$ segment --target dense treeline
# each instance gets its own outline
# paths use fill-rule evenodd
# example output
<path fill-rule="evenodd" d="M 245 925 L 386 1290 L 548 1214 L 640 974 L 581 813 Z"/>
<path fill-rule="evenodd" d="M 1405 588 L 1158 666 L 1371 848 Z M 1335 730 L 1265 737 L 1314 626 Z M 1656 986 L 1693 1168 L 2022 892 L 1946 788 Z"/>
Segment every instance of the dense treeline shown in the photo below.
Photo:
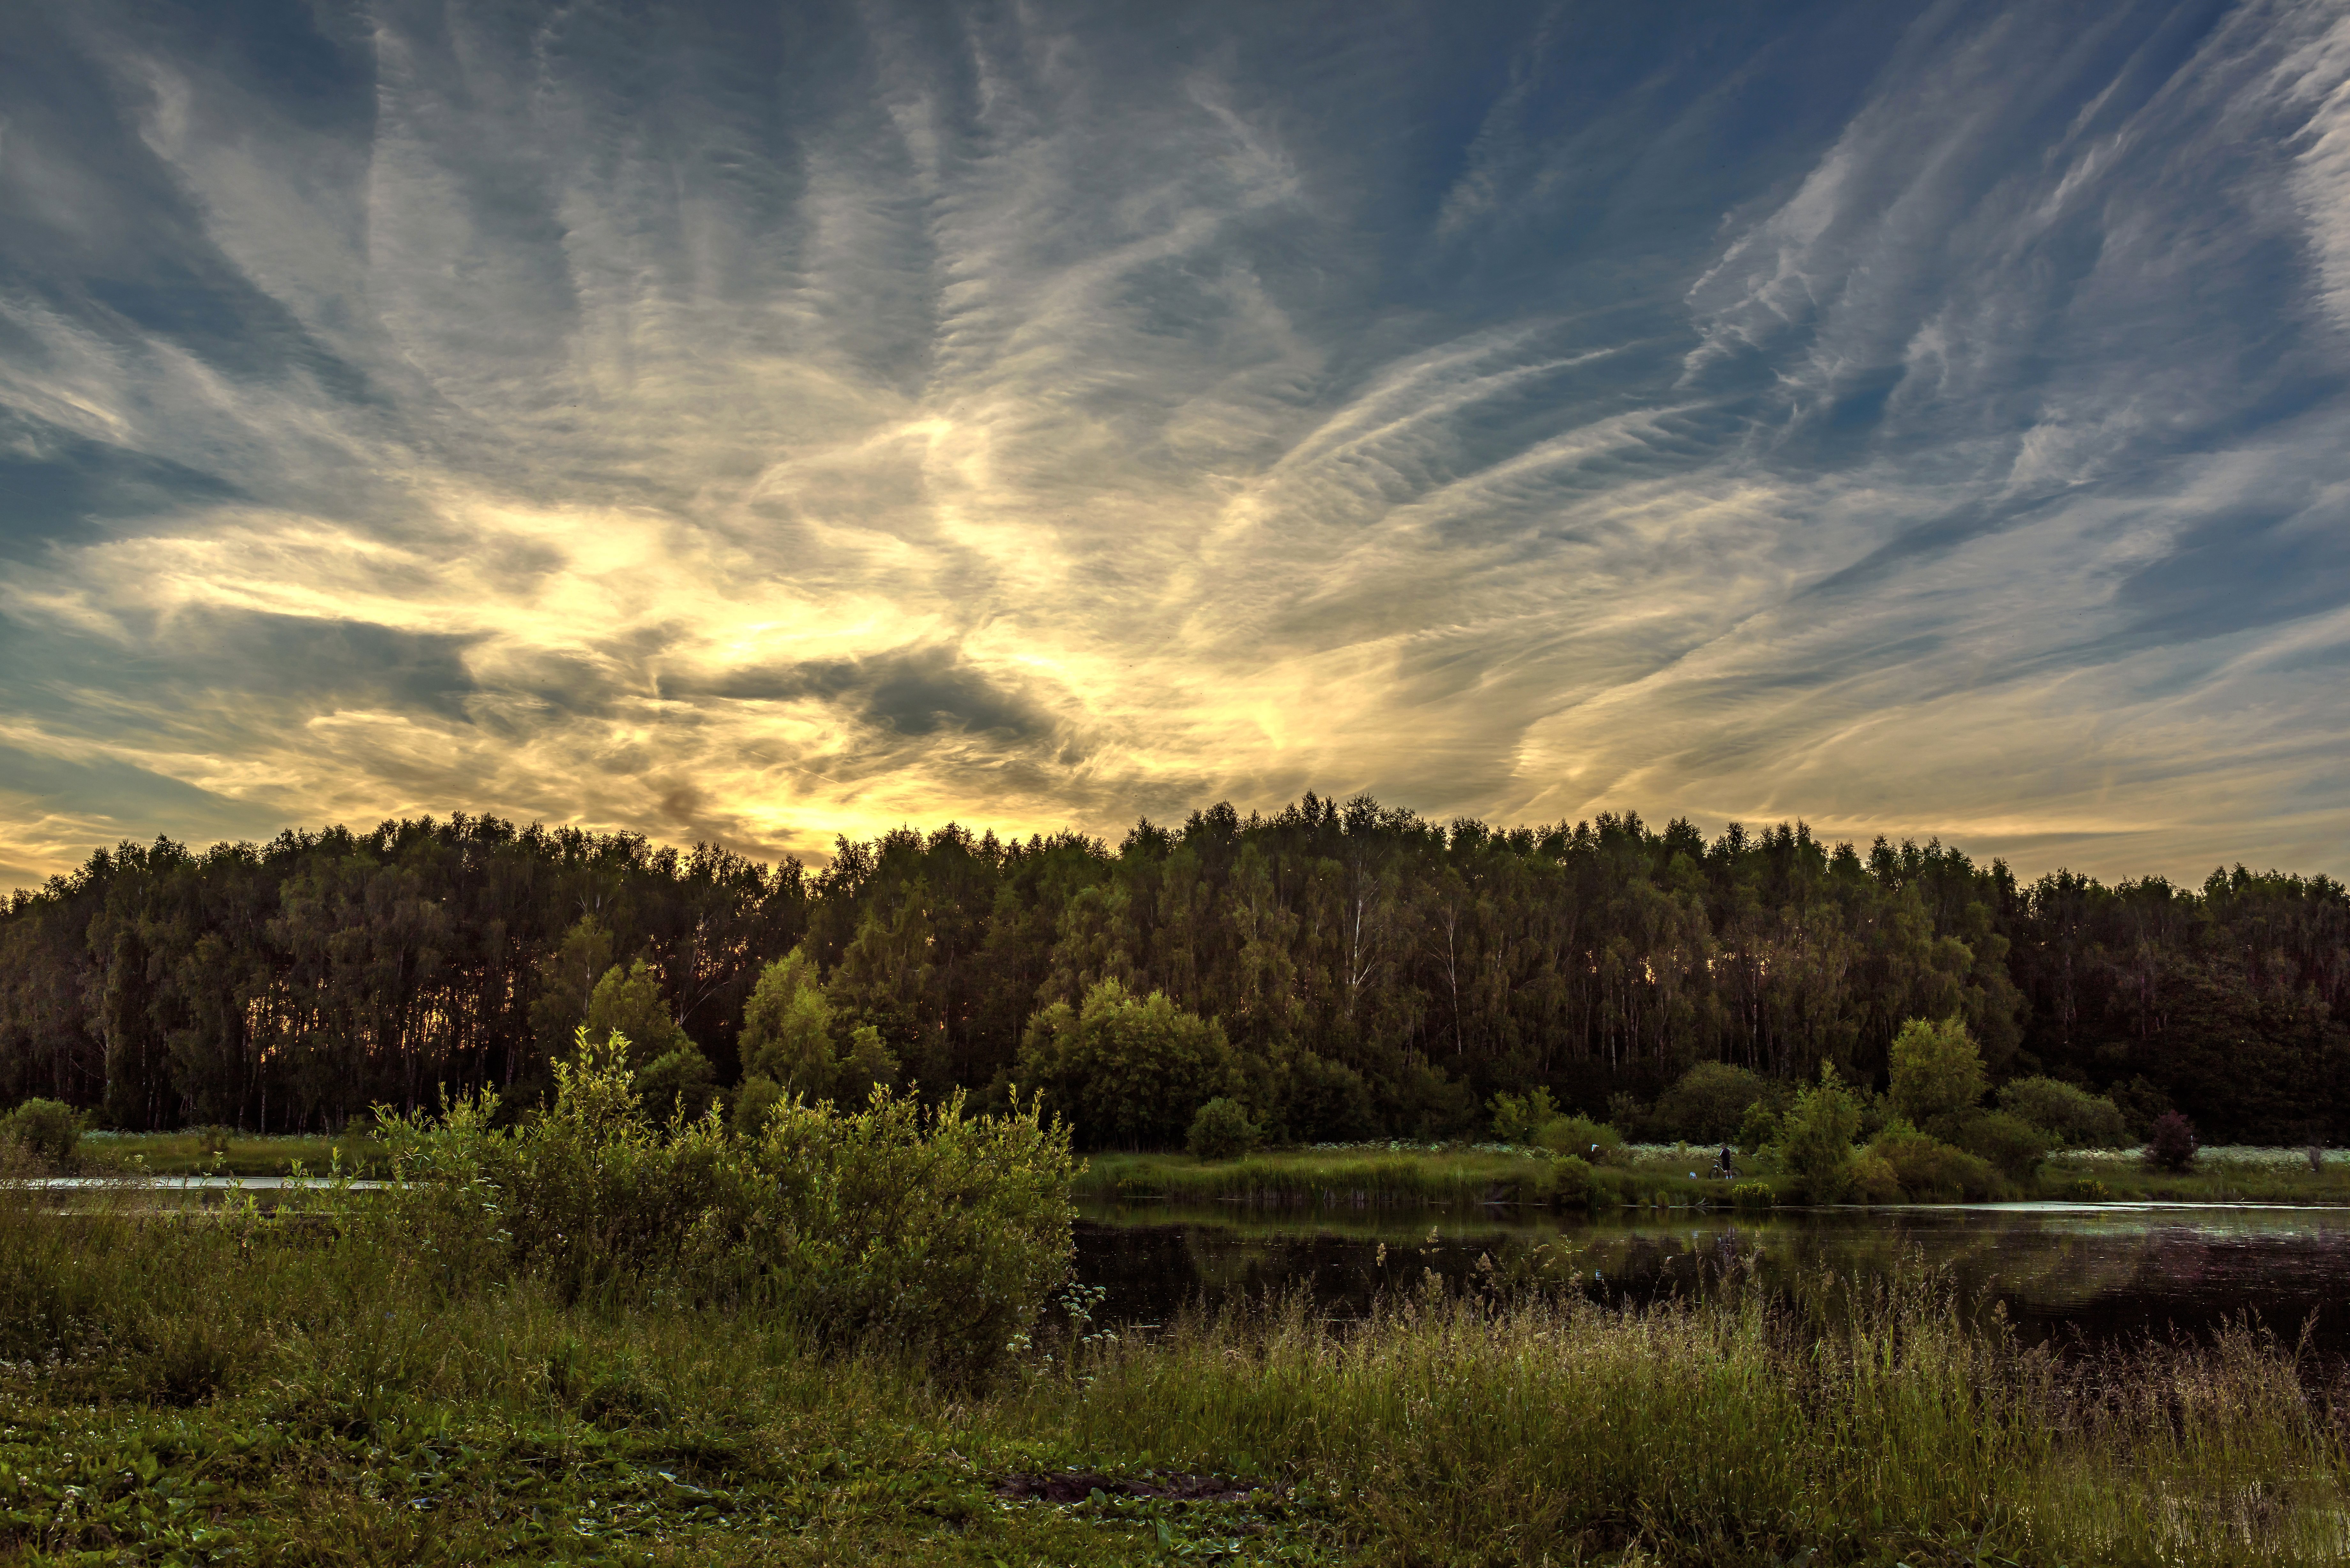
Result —
<path fill-rule="evenodd" d="M 1270 818 L 1216 805 L 1172 829 L 1139 823 L 1118 848 L 1073 834 L 1008 842 L 953 826 L 847 843 L 822 871 L 758 866 L 724 851 L 457 815 L 191 851 L 165 841 L 105 852 L 0 915 L 0 1096 L 58 1097 L 129 1128 L 206 1121 L 275 1130 L 332 1125 L 379 1101 L 408 1108 L 484 1085 L 529 1100 L 579 1023 L 613 1005 L 621 965 L 680 1047 L 703 1054 L 722 1085 L 742 1075 L 737 1036 L 763 972 L 798 947 L 797 992 L 772 992 L 871 1076 L 1001 1093 L 1019 1064 L 1070 1060 L 1152 1006 L 1191 1020 L 1191 1050 L 1277 1135 L 1311 1139 L 1482 1130 L 1490 1096 L 1539 1086 L 1593 1112 L 1651 1098 L 1695 1062 L 1722 1060 L 1781 1079 L 1809 1079 L 1825 1061 L 1859 1083 L 1885 1083 L 1887 1048 L 1905 1019 L 1962 1017 L 1995 1080 L 2041 1073 L 2107 1093 L 2141 1124 L 2175 1105 L 2216 1142 L 2339 1139 L 2350 1127 L 2350 897 L 2331 878 L 2216 871 L 2199 891 L 2151 877 L 2109 887 L 2064 872 L 2028 885 L 1941 845 L 1824 845 L 1800 825 L 1705 837 L 1684 821 L 1655 832 L 1632 815 L 1511 831 L 1311 796 Z M 1163 1137 L 1169 1106 L 1146 1105 L 1120 1141 Z"/>

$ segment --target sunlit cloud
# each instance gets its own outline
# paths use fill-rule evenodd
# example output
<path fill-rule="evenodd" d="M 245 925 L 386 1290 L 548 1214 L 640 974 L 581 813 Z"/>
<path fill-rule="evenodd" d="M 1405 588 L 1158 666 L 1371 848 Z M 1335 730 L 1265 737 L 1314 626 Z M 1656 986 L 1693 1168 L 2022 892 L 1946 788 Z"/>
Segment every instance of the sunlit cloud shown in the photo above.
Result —
<path fill-rule="evenodd" d="M 385 4 L 357 12 L 68 7 L 31 24 L 0 95 L 0 885 L 32 881 L 120 836 L 249 837 L 288 825 L 467 808 L 820 857 L 835 835 L 952 818 L 1023 832 L 1362 790 L 1438 816 L 1808 819 L 1829 835 L 1939 834 L 2019 866 L 2197 876 L 2220 859 L 2350 870 L 2340 673 L 2350 665 L 2350 34 L 2332 6 L 1939 9 L 1825 5 L 1628 34 L 1574 7 L 1479 16 L 1409 5 L 1316 20 L 1286 10 L 700 6 L 662 23 L 600 5 L 540 9 Z"/>

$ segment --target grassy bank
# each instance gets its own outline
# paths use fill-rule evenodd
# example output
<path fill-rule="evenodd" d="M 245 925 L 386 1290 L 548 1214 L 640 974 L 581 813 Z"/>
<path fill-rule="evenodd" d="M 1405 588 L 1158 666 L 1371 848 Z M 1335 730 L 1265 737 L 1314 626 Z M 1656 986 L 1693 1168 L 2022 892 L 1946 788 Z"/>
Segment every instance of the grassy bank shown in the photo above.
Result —
<path fill-rule="evenodd" d="M 614 1282 L 573 1301 L 526 1277 L 490 1290 L 444 1291 L 427 1261 L 285 1219 L 57 1218 L 15 1201 L 0 1217 L 0 1552 L 32 1562 L 487 1562 L 1092 1563 L 1183 1561 L 1339 1563 L 2322 1563 L 2340 1560 L 2350 1481 L 2337 1407 L 2274 1345 L 2251 1336 L 2071 1365 L 1959 1328 L 1948 1303 L 1922 1286 L 1804 1308 L 1731 1290 L 1708 1303 L 1611 1310 L 1578 1302 L 1417 1297 L 1344 1332 L 1295 1305 L 1117 1341 L 1065 1314 L 980 1381 L 938 1379 L 879 1347 L 820 1349 L 776 1316 L 694 1309 L 662 1291 Z"/>
<path fill-rule="evenodd" d="M 146 1173 L 163 1175 L 215 1174 L 244 1176 L 284 1176 L 297 1167 L 315 1174 L 331 1169 L 338 1159 L 345 1171 L 382 1165 L 387 1152 L 377 1139 L 360 1133 L 343 1136 L 265 1136 L 189 1130 L 165 1133 L 84 1135 L 78 1147 L 82 1168 L 95 1174 Z"/>

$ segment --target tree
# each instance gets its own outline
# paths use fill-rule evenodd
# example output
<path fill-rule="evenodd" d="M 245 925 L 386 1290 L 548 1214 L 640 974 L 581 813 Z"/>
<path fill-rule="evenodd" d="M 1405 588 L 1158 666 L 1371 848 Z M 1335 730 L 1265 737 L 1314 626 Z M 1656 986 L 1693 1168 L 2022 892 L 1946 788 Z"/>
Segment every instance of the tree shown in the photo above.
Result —
<path fill-rule="evenodd" d="M 1814 1202 L 1834 1202 L 1843 1196 L 1849 1183 L 1854 1143 L 1862 1127 L 1862 1106 L 1857 1097 L 1842 1081 L 1832 1064 L 1823 1064 L 1818 1083 L 1799 1092 L 1783 1124 L 1780 1149 L 1786 1168 L 1802 1181 L 1806 1194 Z"/>
<path fill-rule="evenodd" d="M 888 1046 L 879 1026 L 861 1023 L 852 1033 L 850 1048 L 837 1068 L 833 1087 L 834 1096 L 843 1106 L 852 1108 L 864 1105 L 876 1089 L 888 1090 L 897 1086 L 902 1064 Z"/>
<path fill-rule="evenodd" d="M 530 1019 L 543 1054 L 549 1059 L 560 1054 L 577 1028 L 587 1020 L 590 1002 L 599 981 L 612 964 L 613 941 L 610 931 L 591 915 L 574 922 L 563 934 L 560 942 L 534 966 L 539 988 L 530 1006 Z"/>
<path fill-rule="evenodd" d="M 1997 1100 L 2002 1109 L 2039 1128 L 2066 1147 L 2076 1148 L 2116 1148 L 2127 1147 L 2132 1141 L 2123 1111 L 2111 1100 L 2044 1075 L 2016 1079 L 2000 1089 Z"/>
<path fill-rule="evenodd" d="M 659 1121 L 674 1116 L 687 1121 L 699 1120 L 716 1100 L 715 1070 L 700 1050 L 690 1044 L 657 1057 L 637 1075 L 634 1085 L 649 1113 Z"/>
<path fill-rule="evenodd" d="M 1115 978 L 1099 981 L 1087 993 L 1081 1009 L 1057 1002 L 1035 1014 L 1024 1040 L 1016 1077 L 1022 1085 L 1042 1093 L 1048 1107 L 1068 1117 L 1079 1138 L 1096 1147 L 1166 1147 L 1179 1143 L 1201 1105 L 1220 1096 L 1235 1096 L 1244 1090 L 1240 1061 L 1218 1023 L 1185 1012 L 1160 992 L 1138 1000 Z"/>
<path fill-rule="evenodd" d="M 1903 1024 L 1889 1050 L 1890 1097 L 1898 1112 L 1921 1127 L 1980 1104 L 1987 1086 L 1981 1054 L 1964 1021 L 1954 1015 L 1937 1023 L 1914 1017 Z"/>
<path fill-rule="evenodd" d="M 833 1095 L 841 1067 L 832 1036 L 835 1017 L 826 991 L 818 978 L 815 959 L 804 943 L 764 970 L 747 1002 L 738 1044 L 745 1075 L 763 1077 L 789 1091 L 815 1098 Z"/>
<path fill-rule="evenodd" d="M 624 971 L 618 964 L 608 969 L 597 983 L 588 1002 L 584 1024 L 591 1036 L 624 1035 L 630 1044 L 632 1063 L 640 1067 L 673 1052 L 692 1048 L 691 1043 L 671 1014 L 661 994 L 658 980 L 641 957 Z"/>
<path fill-rule="evenodd" d="M 1248 1152 L 1256 1146 L 1260 1132 L 1239 1102 L 1221 1096 L 1203 1104 L 1193 1117 L 1186 1137 L 1185 1148 L 1194 1157 L 1205 1159 L 1226 1159 Z"/>
<path fill-rule="evenodd" d="M 1737 1135 L 1748 1108 L 1763 1098 L 1766 1085 L 1762 1078 L 1750 1069 L 1721 1062 L 1706 1062 L 1694 1066 L 1661 1096 L 1652 1118 L 1664 1136 L 1703 1144 L 1726 1143 Z"/>

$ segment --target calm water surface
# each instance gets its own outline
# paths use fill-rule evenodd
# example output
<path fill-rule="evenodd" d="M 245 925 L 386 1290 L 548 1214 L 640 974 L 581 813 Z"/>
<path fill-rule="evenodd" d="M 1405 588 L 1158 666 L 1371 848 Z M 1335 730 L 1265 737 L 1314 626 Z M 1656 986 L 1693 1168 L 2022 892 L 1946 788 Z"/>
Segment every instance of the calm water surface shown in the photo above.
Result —
<path fill-rule="evenodd" d="M 2313 1320 L 2315 1345 L 2332 1355 L 2350 1355 L 2350 1209 L 2041 1204 L 1920 1209 L 1779 1210 L 1758 1215 L 1689 1210 L 1635 1210 L 1596 1220 L 1512 1210 L 1270 1210 L 1237 1205 L 1098 1202 L 1081 1205 L 1077 1239 L 1079 1279 L 1107 1288 L 1104 1316 L 1126 1322 L 1164 1323 L 1189 1302 L 1212 1304 L 1304 1287 L 1334 1316 L 1359 1314 L 1377 1292 L 1410 1286 L 1428 1270 L 1457 1282 L 1487 1268 L 1506 1276 L 1539 1264 L 1593 1295 L 1641 1298 L 1699 1290 L 1726 1259 L 1748 1259 L 1765 1282 L 1783 1289 L 1820 1270 L 1877 1277 L 1919 1264 L 1940 1271 L 1983 1309 L 2001 1303 L 2027 1339 L 2110 1339 L 2150 1332 L 2199 1333 L 2247 1313 L 2289 1338 Z"/>

